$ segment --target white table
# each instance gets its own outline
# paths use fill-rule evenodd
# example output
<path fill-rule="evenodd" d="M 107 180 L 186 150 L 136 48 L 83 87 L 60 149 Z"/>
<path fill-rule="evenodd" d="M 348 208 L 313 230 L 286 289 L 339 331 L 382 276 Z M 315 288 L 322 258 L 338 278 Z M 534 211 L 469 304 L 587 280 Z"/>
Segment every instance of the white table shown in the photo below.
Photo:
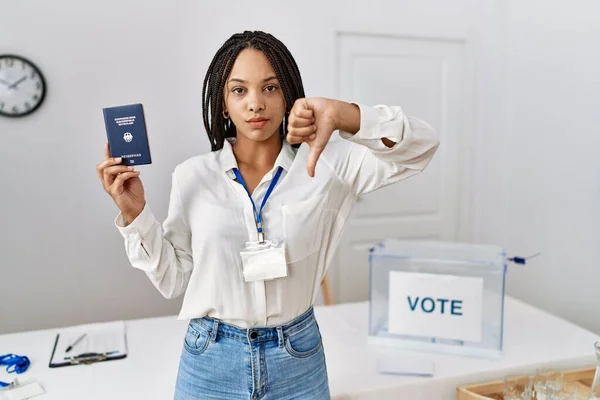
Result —
<path fill-rule="evenodd" d="M 456 385 L 502 378 L 508 372 L 534 371 L 538 365 L 560 368 L 572 368 L 594 364 L 593 344 L 599 336 L 508 296 L 505 303 L 505 352 L 501 360 L 491 360 L 425 353 L 409 353 L 414 355 L 431 357 L 435 364 L 434 378 L 404 377 L 378 374 L 376 366 L 378 357 L 397 353 L 401 355 L 407 351 L 394 348 L 367 345 L 368 302 L 316 307 L 315 311 L 323 336 L 332 396 L 336 399 L 454 399 Z M 187 321 L 179 321 L 173 316 L 126 321 L 129 356 L 122 360 L 53 369 L 47 367 L 57 330 L 53 329 L 5 335 L 0 335 L 0 354 L 11 353 L 28 356 L 33 361 L 28 371 L 18 377 L 22 381 L 37 379 L 47 391 L 35 400 L 171 399 Z M 0 380 L 11 381 L 16 375 L 7 373 L 1 369 Z"/>

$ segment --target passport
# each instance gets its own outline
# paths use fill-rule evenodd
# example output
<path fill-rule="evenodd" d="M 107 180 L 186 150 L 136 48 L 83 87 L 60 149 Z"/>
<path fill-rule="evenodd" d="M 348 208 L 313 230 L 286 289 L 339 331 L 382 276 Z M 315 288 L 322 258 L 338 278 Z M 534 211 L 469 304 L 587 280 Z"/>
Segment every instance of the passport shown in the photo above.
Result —
<path fill-rule="evenodd" d="M 122 165 L 138 165 L 151 164 L 151 158 L 144 114 L 143 105 L 139 103 L 103 108 L 104 119 L 107 137 L 110 148 L 110 157 L 122 157 Z"/>

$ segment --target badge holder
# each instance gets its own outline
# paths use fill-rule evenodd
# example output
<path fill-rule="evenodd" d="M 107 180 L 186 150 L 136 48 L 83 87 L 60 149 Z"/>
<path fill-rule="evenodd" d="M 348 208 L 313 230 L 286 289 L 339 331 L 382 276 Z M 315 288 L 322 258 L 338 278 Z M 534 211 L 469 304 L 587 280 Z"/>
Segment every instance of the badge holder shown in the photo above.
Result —
<path fill-rule="evenodd" d="M 45 390 L 37 380 L 32 380 L 24 382 L 20 382 L 16 377 L 8 386 L 0 388 L 0 400 L 26 400 L 45 393 Z"/>
<path fill-rule="evenodd" d="M 264 280 L 270 280 L 287 276 L 287 265 L 285 255 L 284 242 L 275 240 L 247 242 L 240 254 L 242 259 L 243 275 L 245 282 L 250 282 Z"/>

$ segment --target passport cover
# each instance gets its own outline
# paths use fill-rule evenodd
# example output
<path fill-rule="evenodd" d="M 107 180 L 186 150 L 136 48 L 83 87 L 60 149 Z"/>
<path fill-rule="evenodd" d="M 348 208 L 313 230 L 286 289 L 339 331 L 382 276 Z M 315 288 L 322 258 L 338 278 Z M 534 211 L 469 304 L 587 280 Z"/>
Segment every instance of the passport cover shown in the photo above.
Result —
<path fill-rule="evenodd" d="M 151 157 L 144 115 L 143 109 L 143 105 L 140 103 L 103 108 L 103 111 L 107 137 L 110 148 L 110 157 L 122 157 L 122 165 L 138 165 L 151 164 Z"/>

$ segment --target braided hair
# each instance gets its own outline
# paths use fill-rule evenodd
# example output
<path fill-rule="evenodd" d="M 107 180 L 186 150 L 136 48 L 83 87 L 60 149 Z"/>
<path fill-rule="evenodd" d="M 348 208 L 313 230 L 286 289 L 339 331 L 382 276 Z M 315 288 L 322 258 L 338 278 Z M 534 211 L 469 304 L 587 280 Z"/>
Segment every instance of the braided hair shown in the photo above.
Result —
<path fill-rule="evenodd" d="M 232 35 L 217 52 L 209 66 L 204 80 L 202 94 L 203 115 L 204 125 L 213 151 L 222 149 L 225 138 L 236 137 L 236 128 L 230 119 L 225 119 L 223 115 L 223 97 L 224 87 L 238 54 L 245 49 L 255 49 L 263 52 L 270 63 L 281 85 L 286 107 L 284 119 L 280 131 L 282 141 L 287 134 L 287 118 L 296 99 L 305 97 L 302 81 L 298 67 L 291 53 L 283 43 L 270 34 L 260 31 L 245 31 Z"/>

